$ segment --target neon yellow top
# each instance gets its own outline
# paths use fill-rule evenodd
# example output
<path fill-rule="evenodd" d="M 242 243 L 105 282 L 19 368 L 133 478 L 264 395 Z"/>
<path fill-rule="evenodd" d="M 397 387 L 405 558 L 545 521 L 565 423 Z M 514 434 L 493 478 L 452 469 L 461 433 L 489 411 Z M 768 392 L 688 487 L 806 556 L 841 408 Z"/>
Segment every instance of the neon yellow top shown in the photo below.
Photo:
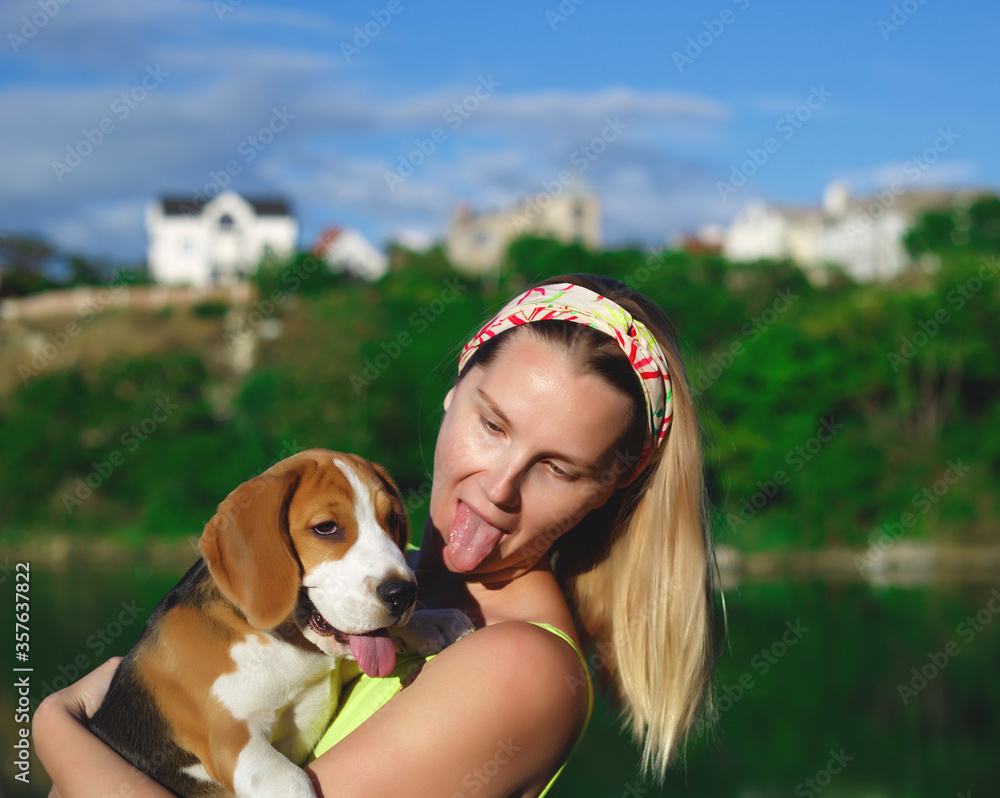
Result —
<path fill-rule="evenodd" d="M 412 674 L 435 655 L 426 656 L 413 655 L 397 659 L 396 667 L 388 676 L 380 678 L 370 677 L 362 673 L 354 662 L 344 661 L 334 674 L 334 688 L 341 687 L 341 697 L 338 709 L 330 725 L 314 749 L 313 758 L 317 757 L 339 742 L 399 692 Z M 584 656 L 569 635 L 554 626 L 544 623 L 535 624 L 568 641 L 580 659 L 588 691 L 588 707 L 586 717 L 570 756 L 579 746 L 592 714 L 594 699 L 593 686 Z M 546 795 L 565 767 L 565 761 L 539 796 Z"/>

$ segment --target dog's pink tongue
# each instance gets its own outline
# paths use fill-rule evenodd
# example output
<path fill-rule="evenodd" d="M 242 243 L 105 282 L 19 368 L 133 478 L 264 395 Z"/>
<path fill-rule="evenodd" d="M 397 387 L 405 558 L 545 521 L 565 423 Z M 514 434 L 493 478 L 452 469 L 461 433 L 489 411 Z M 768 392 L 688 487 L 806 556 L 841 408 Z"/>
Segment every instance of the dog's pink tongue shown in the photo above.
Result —
<path fill-rule="evenodd" d="M 466 572 L 474 570 L 493 550 L 503 534 L 502 530 L 488 523 L 468 508 L 464 502 L 458 501 L 450 529 L 446 548 L 451 562 L 458 569 Z"/>
<path fill-rule="evenodd" d="M 384 628 L 365 634 L 348 634 L 349 643 L 353 655 L 363 672 L 369 676 L 378 677 L 387 676 L 395 666 L 396 653 L 393 642 Z"/>

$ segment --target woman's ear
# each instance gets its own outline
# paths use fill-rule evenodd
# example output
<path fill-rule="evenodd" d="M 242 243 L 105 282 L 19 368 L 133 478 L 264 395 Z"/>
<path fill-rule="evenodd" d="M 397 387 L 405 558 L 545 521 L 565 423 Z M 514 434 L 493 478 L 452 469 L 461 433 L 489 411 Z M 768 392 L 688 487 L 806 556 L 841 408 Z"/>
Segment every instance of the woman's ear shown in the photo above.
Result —
<path fill-rule="evenodd" d="M 620 477 L 618 481 L 617 489 L 621 489 L 629 487 L 638 477 L 642 471 L 637 467 L 632 469 L 630 474 Z"/>
<path fill-rule="evenodd" d="M 447 393 L 443 403 L 443 407 L 446 413 L 449 408 L 453 398 L 456 388 L 454 385 Z"/>

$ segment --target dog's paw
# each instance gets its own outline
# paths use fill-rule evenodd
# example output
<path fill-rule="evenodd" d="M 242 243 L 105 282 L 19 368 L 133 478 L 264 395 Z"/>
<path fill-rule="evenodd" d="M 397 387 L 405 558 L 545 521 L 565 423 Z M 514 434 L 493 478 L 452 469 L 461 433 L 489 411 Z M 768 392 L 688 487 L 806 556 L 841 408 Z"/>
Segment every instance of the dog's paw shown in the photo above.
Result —
<path fill-rule="evenodd" d="M 286 798 L 316 798 L 316 793 L 311 780 L 305 771 L 296 766 L 270 745 L 262 736 L 254 735 L 239 755 L 233 777 L 235 798 L 272 798 L 277 795 Z"/>
<path fill-rule="evenodd" d="M 392 629 L 391 634 L 395 641 L 397 651 L 402 654 L 415 653 L 424 656 L 437 653 L 475 630 L 473 623 L 464 613 L 456 609 L 439 609 L 437 610 L 419 610 L 414 612 L 410 620 L 405 626 Z"/>

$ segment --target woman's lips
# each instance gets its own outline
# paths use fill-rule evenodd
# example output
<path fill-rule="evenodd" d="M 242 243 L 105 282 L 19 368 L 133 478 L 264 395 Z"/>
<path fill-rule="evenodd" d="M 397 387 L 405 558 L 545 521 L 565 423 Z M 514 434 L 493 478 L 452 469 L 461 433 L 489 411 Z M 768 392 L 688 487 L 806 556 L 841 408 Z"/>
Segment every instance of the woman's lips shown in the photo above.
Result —
<path fill-rule="evenodd" d="M 459 571 L 468 572 L 476 569 L 495 548 L 504 531 L 486 521 L 462 501 L 458 500 L 449 527 L 445 550 L 452 565 Z"/>

